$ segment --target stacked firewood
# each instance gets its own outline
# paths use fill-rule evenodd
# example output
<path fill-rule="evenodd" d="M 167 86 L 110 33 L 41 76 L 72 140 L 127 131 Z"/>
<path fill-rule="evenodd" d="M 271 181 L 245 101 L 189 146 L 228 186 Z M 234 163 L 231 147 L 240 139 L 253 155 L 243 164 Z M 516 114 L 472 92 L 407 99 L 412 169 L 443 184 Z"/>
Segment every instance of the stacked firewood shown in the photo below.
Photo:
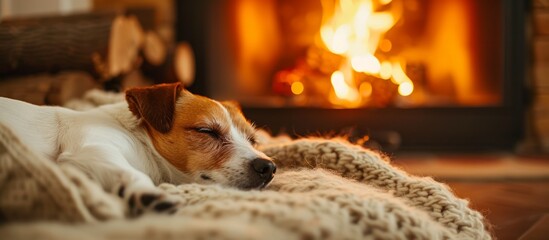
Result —
<path fill-rule="evenodd" d="M 77 89 L 59 90 L 61 86 L 68 85 L 78 88 L 85 88 L 110 86 L 116 90 L 121 90 L 136 85 L 166 82 L 180 82 L 190 86 L 194 77 L 194 60 L 190 46 L 185 43 L 171 44 L 160 37 L 154 25 L 154 10 L 144 8 L 121 11 L 95 11 L 65 16 L 37 17 L 33 18 L 5 20 L 0 23 L 0 96 L 14 97 L 25 100 L 25 91 L 46 95 L 42 97 L 31 97 L 33 103 L 42 104 L 60 104 L 64 98 L 71 98 L 70 94 L 60 92 L 73 92 L 77 94 L 83 91 Z M 79 81 L 74 78 L 81 79 L 81 84 L 63 84 L 58 81 Z"/>

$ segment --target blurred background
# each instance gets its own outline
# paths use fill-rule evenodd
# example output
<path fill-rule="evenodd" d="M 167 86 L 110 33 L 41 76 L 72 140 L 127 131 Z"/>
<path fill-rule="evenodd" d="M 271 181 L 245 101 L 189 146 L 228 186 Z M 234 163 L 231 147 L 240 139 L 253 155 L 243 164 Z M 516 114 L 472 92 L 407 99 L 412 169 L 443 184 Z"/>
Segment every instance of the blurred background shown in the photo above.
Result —
<path fill-rule="evenodd" d="M 534 231 L 536 224 L 547 227 L 549 208 L 545 202 L 549 197 L 549 0 L 344 0 L 208 0 L 204 1 L 142 0 L 0 0 L 0 95 L 42 105 L 64 105 L 71 100 L 81 98 L 92 88 L 119 93 L 128 88 L 168 82 L 181 82 L 192 92 L 221 100 L 230 99 L 239 101 L 246 116 L 259 127 L 269 130 L 273 135 L 284 134 L 291 137 L 312 136 L 343 136 L 358 144 L 384 152 L 393 157 L 395 164 L 414 174 L 430 176 L 447 183 L 461 196 L 470 198 L 476 208 L 486 213 L 500 239 L 514 239 Z"/>

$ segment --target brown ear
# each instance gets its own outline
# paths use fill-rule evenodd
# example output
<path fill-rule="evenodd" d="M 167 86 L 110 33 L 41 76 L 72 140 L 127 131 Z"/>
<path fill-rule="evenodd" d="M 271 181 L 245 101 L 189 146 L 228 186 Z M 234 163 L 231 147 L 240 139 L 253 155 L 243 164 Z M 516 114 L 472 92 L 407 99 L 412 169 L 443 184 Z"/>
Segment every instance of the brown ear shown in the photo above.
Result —
<path fill-rule="evenodd" d="M 173 84 L 162 84 L 149 87 L 139 88 L 134 88 L 126 91 L 126 100 L 128 103 L 130 111 L 136 116 L 143 119 L 147 124 L 159 132 L 163 133 L 167 133 L 172 127 L 174 119 L 175 107 L 175 103 L 182 89 L 180 83 L 175 83 Z"/>

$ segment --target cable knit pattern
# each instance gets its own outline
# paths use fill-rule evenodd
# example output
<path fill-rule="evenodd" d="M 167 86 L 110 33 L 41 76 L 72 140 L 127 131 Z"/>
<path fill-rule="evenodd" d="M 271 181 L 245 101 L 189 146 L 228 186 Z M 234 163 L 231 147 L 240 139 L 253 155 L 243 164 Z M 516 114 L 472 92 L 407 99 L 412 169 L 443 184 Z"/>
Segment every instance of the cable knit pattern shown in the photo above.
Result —
<path fill-rule="evenodd" d="M 158 187 L 181 200 L 176 213 L 170 216 L 146 215 L 136 219 L 125 219 L 123 206 L 117 198 L 106 193 L 77 169 L 60 167 L 47 159 L 41 159 L 20 143 L 7 128 L 0 125 L 0 215 L 5 223 L 0 226 L 0 236 L 7 239 L 225 239 L 490 239 L 490 235 L 485 229 L 482 215 L 468 207 L 467 201 L 457 198 L 446 186 L 431 179 L 414 177 L 390 165 L 386 157 L 342 140 L 304 139 L 262 146 L 263 151 L 274 158 L 281 170 L 267 189 L 260 191 L 244 191 L 213 185 L 184 184 L 180 185 L 162 184 Z M 76 222 L 84 223 L 77 225 L 70 224 Z"/>
<path fill-rule="evenodd" d="M 335 171 L 342 176 L 385 190 L 397 197 L 404 199 L 406 203 L 427 213 L 434 219 L 444 225 L 460 238 L 482 239 L 490 237 L 484 229 L 483 217 L 480 213 L 469 208 L 467 201 L 455 197 L 447 186 L 437 182 L 430 178 L 422 178 L 410 176 L 404 172 L 390 165 L 387 158 L 377 153 L 349 143 L 340 139 L 327 140 L 323 139 L 302 139 L 286 144 L 267 147 L 263 149 L 266 154 L 276 159 L 278 165 L 284 168 L 312 168 L 317 167 L 330 169 Z"/>

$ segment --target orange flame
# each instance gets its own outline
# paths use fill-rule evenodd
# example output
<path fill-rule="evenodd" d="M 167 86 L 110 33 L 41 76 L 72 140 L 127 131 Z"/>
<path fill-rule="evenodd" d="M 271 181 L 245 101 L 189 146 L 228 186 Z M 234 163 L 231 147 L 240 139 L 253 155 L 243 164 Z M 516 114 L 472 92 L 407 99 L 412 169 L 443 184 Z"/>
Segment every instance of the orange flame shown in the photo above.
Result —
<path fill-rule="evenodd" d="M 392 66 L 392 82 L 399 85 L 398 89 L 398 93 L 402 96 L 409 96 L 413 92 L 414 88 L 413 82 L 411 80 L 405 73 L 404 71 L 401 63 L 393 63 Z"/>
<path fill-rule="evenodd" d="M 404 72 L 400 62 L 379 61 L 374 55 L 379 46 L 384 34 L 393 27 L 397 20 L 391 11 L 375 11 L 373 0 L 335 0 L 335 2 L 328 0 L 323 0 L 323 23 L 320 30 L 320 37 L 326 48 L 331 52 L 346 57 L 348 64 L 343 65 L 331 75 L 331 83 L 336 97 L 346 103 L 347 108 L 353 103 L 360 102 L 362 97 L 370 97 L 372 89 L 370 85 L 361 85 L 361 89 L 355 84 L 351 74 L 342 73 L 354 71 L 377 76 L 383 79 L 392 79 L 395 84 L 399 85 L 398 91 L 401 96 L 409 96 L 413 91 L 413 83 Z M 383 0 L 376 3 L 382 5 L 389 4 L 393 0 Z M 386 50 L 390 50 L 391 46 L 384 46 Z M 386 41 L 385 45 L 391 44 Z M 335 100 L 331 102 L 342 102 Z"/>
<path fill-rule="evenodd" d="M 334 91 L 336 95 L 339 99 L 347 100 L 352 102 L 357 101 L 359 97 L 358 93 L 355 88 L 348 84 L 345 80 L 345 78 L 343 72 L 339 71 L 335 71 L 331 76 L 331 82 L 334 89 Z"/>
<path fill-rule="evenodd" d="M 334 14 L 330 17 L 324 14 L 320 34 L 321 38 L 327 49 L 336 54 L 359 57 L 363 57 L 374 54 L 384 33 L 390 29 L 397 21 L 391 12 L 374 12 L 372 0 L 339 0 L 334 7 Z M 323 1 L 324 8 L 328 8 L 326 1 Z"/>

